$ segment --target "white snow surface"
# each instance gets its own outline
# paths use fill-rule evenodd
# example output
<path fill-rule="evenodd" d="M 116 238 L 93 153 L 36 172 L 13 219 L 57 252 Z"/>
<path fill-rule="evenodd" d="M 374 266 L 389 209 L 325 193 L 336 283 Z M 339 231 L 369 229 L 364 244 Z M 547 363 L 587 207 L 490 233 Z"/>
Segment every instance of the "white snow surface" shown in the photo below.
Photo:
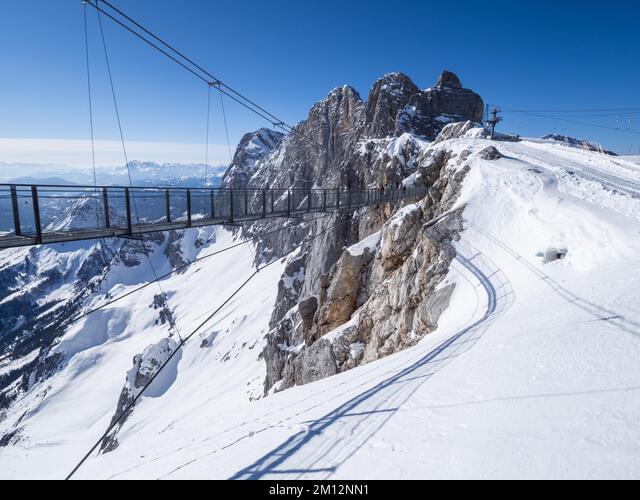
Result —
<path fill-rule="evenodd" d="M 359 242 L 346 249 L 353 256 L 359 256 L 363 255 L 365 251 L 369 251 L 374 253 L 380 242 L 381 238 L 381 231 L 377 231 Z"/>
<path fill-rule="evenodd" d="M 307 478 L 640 478 L 640 244 L 640 182 L 637 162 L 542 142 L 493 143 L 506 157 L 488 162 L 474 155 L 490 143 L 484 139 L 447 140 L 435 147 L 473 150 L 460 199 L 465 225 L 447 281 L 456 284 L 451 303 L 436 329 L 415 347 L 327 379 L 260 398 L 265 365 L 259 358 L 283 265 L 279 263 L 260 272 L 204 331 L 203 338 L 219 331 L 209 346 L 202 348 L 198 340 L 187 344 L 170 381 L 142 400 L 117 436 L 121 446 L 107 455 L 92 456 L 75 477 L 116 479 L 245 478 L 264 479 Z M 36 387 L 0 421 L 0 434 L 24 414 L 22 438 L 16 445 L 0 449 L 0 478 L 63 478 L 107 427 L 134 356 L 168 334 L 154 323 L 154 311 L 149 307 L 156 289 L 149 289 L 88 319 L 69 332 L 66 366 L 42 387 Z M 250 250 L 242 246 L 162 281 L 182 332 L 186 334 L 252 273 Z M 536 255 L 550 248 L 566 248 L 566 258 L 546 264 Z M 230 244 L 231 236 L 221 230 L 213 249 Z"/>

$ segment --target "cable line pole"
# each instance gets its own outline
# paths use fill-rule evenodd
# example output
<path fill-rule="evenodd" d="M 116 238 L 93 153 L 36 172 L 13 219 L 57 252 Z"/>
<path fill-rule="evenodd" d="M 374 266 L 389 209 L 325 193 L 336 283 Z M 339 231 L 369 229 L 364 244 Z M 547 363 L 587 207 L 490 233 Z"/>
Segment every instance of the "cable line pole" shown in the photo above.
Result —
<path fill-rule="evenodd" d="M 490 118 L 486 122 L 487 126 L 490 127 L 490 140 L 494 140 L 495 132 L 495 128 L 497 124 L 501 122 L 504 118 L 497 116 L 500 111 L 497 107 L 493 107 L 490 113 Z"/>

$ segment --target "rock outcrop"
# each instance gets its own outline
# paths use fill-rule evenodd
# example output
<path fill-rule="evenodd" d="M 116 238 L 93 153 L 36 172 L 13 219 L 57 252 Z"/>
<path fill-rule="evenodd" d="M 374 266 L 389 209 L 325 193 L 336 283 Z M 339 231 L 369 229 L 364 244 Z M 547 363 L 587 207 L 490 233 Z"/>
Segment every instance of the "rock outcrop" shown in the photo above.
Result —
<path fill-rule="evenodd" d="M 484 131 L 479 123 L 476 123 L 469 121 L 451 123 L 445 126 L 439 133 L 434 142 L 437 143 L 456 138 L 466 137 L 469 134 L 475 132 L 478 136 L 482 135 Z"/>
<path fill-rule="evenodd" d="M 427 145 L 451 122 L 469 122 L 451 132 L 458 135 L 472 128 L 482 119 L 483 101 L 477 94 L 463 87 L 455 74 L 444 71 L 433 89 L 421 90 L 403 73 L 388 73 L 374 84 L 365 102 L 350 85 L 336 88 L 310 109 L 307 119 L 296 126 L 293 133 L 280 139 L 270 135 L 257 155 L 246 154 L 255 135 L 245 136 L 223 184 L 253 188 L 295 188 L 305 192 L 312 187 L 351 189 L 376 188 L 381 185 L 396 190 L 413 173 L 416 183 L 430 186 L 438 182 L 454 187 L 433 190 L 423 202 L 401 210 L 402 206 L 389 204 L 312 220 L 301 217 L 292 221 L 264 220 L 243 229 L 246 237 L 274 233 L 258 238 L 256 258 L 259 263 L 286 255 L 312 233 L 316 236 L 289 259 L 280 285 L 263 355 L 267 368 L 265 391 L 309 382 L 404 348 L 434 329 L 452 289 L 441 284 L 453 254 L 450 241 L 455 238 L 455 222 L 440 221 L 437 227 L 446 230 L 449 239 L 437 239 L 434 227 L 426 231 L 424 224 L 440 212 L 440 207 L 453 205 L 458 179 L 445 168 L 454 155 L 444 150 L 430 150 Z M 364 251 L 348 251 L 353 245 L 377 233 L 376 245 Z M 304 195 L 293 203 L 305 203 Z"/>
<path fill-rule="evenodd" d="M 478 156 L 481 158 L 489 161 L 493 161 L 504 157 L 494 146 L 489 146 L 479 152 Z"/>
<path fill-rule="evenodd" d="M 124 387 L 121 392 L 115 413 L 110 424 L 116 426 L 112 432 L 101 442 L 101 452 L 106 453 L 113 451 L 118 447 L 117 433 L 133 410 L 133 404 L 144 388 L 158 373 L 160 368 L 171 359 L 176 359 L 173 365 L 177 365 L 177 359 L 179 355 L 174 355 L 178 348 L 178 343 L 170 338 L 166 338 L 144 350 L 142 354 L 136 355 L 133 360 L 133 366 L 127 375 Z M 165 380 L 156 382 L 156 387 L 169 383 L 165 374 Z"/>
<path fill-rule="evenodd" d="M 264 128 L 262 128 L 254 132 L 245 134 L 242 138 L 235 152 L 232 162 L 222 178 L 222 186 L 226 188 L 243 188 L 249 185 L 249 181 L 255 172 L 256 163 L 262 159 L 275 148 L 284 136 L 282 133 Z"/>
<path fill-rule="evenodd" d="M 398 114 L 396 134 L 407 132 L 422 136 L 431 140 L 435 139 L 445 125 L 449 123 L 470 121 L 475 122 L 481 122 L 484 110 L 484 104 L 482 98 L 471 90 L 463 88 L 457 76 L 445 70 L 440 76 L 435 87 L 426 90 L 415 94 L 404 109 Z"/>
<path fill-rule="evenodd" d="M 435 87 L 438 88 L 462 89 L 461 83 L 458 77 L 453 73 L 447 70 L 444 70 L 439 77 Z"/>
<path fill-rule="evenodd" d="M 398 114 L 409 102 L 411 98 L 419 92 L 418 88 L 409 77 L 401 73 L 394 73 L 386 75 L 375 83 L 368 98 L 365 111 L 365 117 L 366 125 L 363 132 L 367 137 L 374 138 L 386 137 L 394 134 L 396 127 L 396 118 Z"/>
<path fill-rule="evenodd" d="M 560 134 L 548 134 L 542 137 L 543 140 L 551 140 L 561 142 L 576 147 L 585 149 L 591 151 L 597 151 L 612 156 L 618 156 L 618 154 L 614 152 L 609 150 L 603 149 L 601 145 L 592 143 L 584 139 L 578 139 L 568 136 Z"/>
<path fill-rule="evenodd" d="M 441 146 L 424 147 L 417 156 L 416 182 L 428 183 L 431 187 L 429 195 L 422 200 L 402 207 L 389 207 L 388 216 L 385 208 L 367 211 L 355 217 L 360 225 L 364 226 L 363 219 L 379 215 L 367 229 L 371 235 L 359 243 L 343 248 L 335 263 L 322 275 L 315 286 L 304 285 L 301 289 L 299 307 L 290 309 L 282 319 L 272 318 L 273 329 L 263 356 L 271 362 L 264 390 L 281 390 L 293 385 L 304 384 L 388 355 L 415 344 L 423 337 L 437 328 L 438 320 L 448 305 L 455 286 L 445 281 L 455 252 L 453 244 L 462 228 L 460 209 L 453 210 L 465 175 L 468 170 L 469 152 L 456 153 Z M 271 341 L 275 334 L 279 342 Z M 370 233 L 377 227 L 378 233 Z"/>

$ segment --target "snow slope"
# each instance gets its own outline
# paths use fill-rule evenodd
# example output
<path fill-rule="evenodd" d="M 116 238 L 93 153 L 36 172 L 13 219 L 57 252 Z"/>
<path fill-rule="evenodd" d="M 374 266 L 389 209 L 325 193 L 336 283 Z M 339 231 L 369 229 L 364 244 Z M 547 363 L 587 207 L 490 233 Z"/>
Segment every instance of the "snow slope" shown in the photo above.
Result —
<path fill-rule="evenodd" d="M 152 306 L 159 289 L 151 286 L 90 316 L 73 326 L 54 351 L 64 354 L 63 369 L 47 381 L 46 387 L 37 386 L 20 400 L 0 424 L 0 435 L 10 430 L 20 421 L 19 444 L 0 449 L 1 477 L 30 476 L 62 477 L 91 440 L 95 441 L 103 433 L 115 411 L 117 401 L 134 356 L 172 333 L 168 326 L 158 323 L 158 312 Z M 265 364 L 257 360 L 261 348 L 255 346 L 262 337 L 259 328 L 266 327 L 273 305 L 277 283 L 282 270 L 282 264 L 276 263 L 260 273 L 217 318 L 194 338 L 177 364 L 169 367 L 171 374 L 152 387 L 149 398 L 158 400 L 178 380 L 190 382 L 181 375 L 192 367 L 208 366 L 212 372 L 202 374 L 201 384 L 182 395 L 196 402 L 195 390 L 205 400 L 214 397 L 229 397 L 244 401 L 261 394 Z M 186 336 L 253 273 L 253 254 L 247 244 L 190 266 L 185 272 L 162 281 L 162 286 L 177 322 L 179 335 Z M 116 297 L 138 286 L 139 279 L 125 276 L 131 270 L 123 269 L 121 276 L 116 268 L 111 274 L 110 297 Z M 236 241 L 231 233 L 218 228 L 214 244 L 208 247 L 199 257 L 228 247 Z M 166 258 L 159 252 L 150 256 L 158 274 L 168 271 L 161 261 Z M 238 308 L 245 303 L 252 303 L 251 310 Z M 98 306 L 107 297 L 101 296 L 92 306 Z M 245 334 L 235 334 L 239 327 Z"/>
<path fill-rule="evenodd" d="M 449 309 L 444 313 L 438 329 L 413 348 L 312 384 L 293 388 L 256 400 L 265 371 L 258 357 L 283 264 L 274 265 L 260 273 L 205 333 L 213 343 L 189 343 L 167 379 L 144 398 L 119 433 L 120 447 L 109 454 L 92 457 L 79 472 L 77 478 L 404 478 L 640 478 L 640 291 L 640 194 L 638 168 L 628 161 L 553 143 L 525 141 L 518 143 L 493 143 L 506 157 L 490 162 L 474 156 L 459 199 L 466 223 L 447 282 L 457 283 Z M 107 426 L 132 358 L 161 337 L 146 313 L 153 289 L 69 334 L 68 367 L 54 378 L 45 398 L 30 394 L 0 426 L 27 410 L 25 440 L 0 451 L 0 477 L 64 477 Z M 188 330 L 250 273 L 251 251 L 242 247 L 163 282 L 183 332 Z M 478 152 L 489 144 L 482 139 L 453 139 L 435 147 Z M 565 258 L 545 264 L 542 256 L 553 249 L 566 251 Z M 216 245 L 226 245 L 230 236 L 221 234 Z M 376 246 L 373 240 L 360 246 Z"/>

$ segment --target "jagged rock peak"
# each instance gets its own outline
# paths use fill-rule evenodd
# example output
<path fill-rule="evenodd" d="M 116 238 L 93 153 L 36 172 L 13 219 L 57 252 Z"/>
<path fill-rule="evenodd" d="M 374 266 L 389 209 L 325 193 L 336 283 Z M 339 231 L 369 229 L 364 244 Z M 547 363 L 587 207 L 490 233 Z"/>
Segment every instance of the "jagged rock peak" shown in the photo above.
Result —
<path fill-rule="evenodd" d="M 370 137 L 377 138 L 392 135 L 395 129 L 396 116 L 400 110 L 404 108 L 415 94 L 419 93 L 419 89 L 409 77 L 402 73 L 387 73 L 375 83 L 368 98 L 365 113 L 365 134 Z"/>
<path fill-rule="evenodd" d="M 355 130 L 356 125 L 360 122 L 362 109 L 365 107 L 362 98 L 354 88 L 348 85 L 344 85 L 334 89 L 323 99 L 315 104 L 310 111 L 307 119 L 301 127 L 306 136 L 314 138 L 316 142 L 326 147 L 330 155 L 338 154 L 338 156 L 347 154 L 346 144 L 337 144 L 344 142 L 350 142 L 351 138 L 345 137 Z"/>
<path fill-rule="evenodd" d="M 443 70 L 438 79 L 436 86 L 438 88 L 443 88 L 462 89 L 461 83 L 457 75 L 447 70 Z"/>
<path fill-rule="evenodd" d="M 242 139 L 235 154 L 236 157 L 244 152 L 254 156 L 263 154 L 266 151 L 270 151 L 277 145 L 284 135 L 280 132 L 265 128 L 261 128 L 256 131 L 245 134 Z"/>
<path fill-rule="evenodd" d="M 372 93 L 377 89 L 388 90 L 408 88 L 407 89 L 414 93 L 418 91 L 418 87 L 414 83 L 409 76 L 401 72 L 392 72 L 384 75 L 376 81 L 372 88 Z"/>
<path fill-rule="evenodd" d="M 245 187 L 255 170 L 257 162 L 270 153 L 280 142 L 285 134 L 266 128 L 261 128 L 256 131 L 245 134 L 238 145 L 231 164 L 223 176 L 222 183 L 223 186 L 232 188 Z"/>
<path fill-rule="evenodd" d="M 338 95 L 350 95 L 356 97 L 357 99 L 361 99 L 358 91 L 353 87 L 346 84 L 335 88 L 328 94 L 327 99 L 329 99 L 333 96 Z"/>
<path fill-rule="evenodd" d="M 335 105 L 335 103 L 350 102 L 362 102 L 362 98 L 356 89 L 349 85 L 345 84 L 330 91 L 325 98 L 315 103 L 311 109 L 310 114 L 320 109 L 324 109 Z"/>
<path fill-rule="evenodd" d="M 396 136 L 408 132 L 431 140 L 435 139 L 445 125 L 449 123 L 472 121 L 479 123 L 482 119 L 484 104 L 482 98 L 470 89 L 463 88 L 458 77 L 451 72 L 446 70 L 441 73 L 435 87 L 417 93 L 412 97 L 407 106 L 398 113 L 396 120 Z"/>

